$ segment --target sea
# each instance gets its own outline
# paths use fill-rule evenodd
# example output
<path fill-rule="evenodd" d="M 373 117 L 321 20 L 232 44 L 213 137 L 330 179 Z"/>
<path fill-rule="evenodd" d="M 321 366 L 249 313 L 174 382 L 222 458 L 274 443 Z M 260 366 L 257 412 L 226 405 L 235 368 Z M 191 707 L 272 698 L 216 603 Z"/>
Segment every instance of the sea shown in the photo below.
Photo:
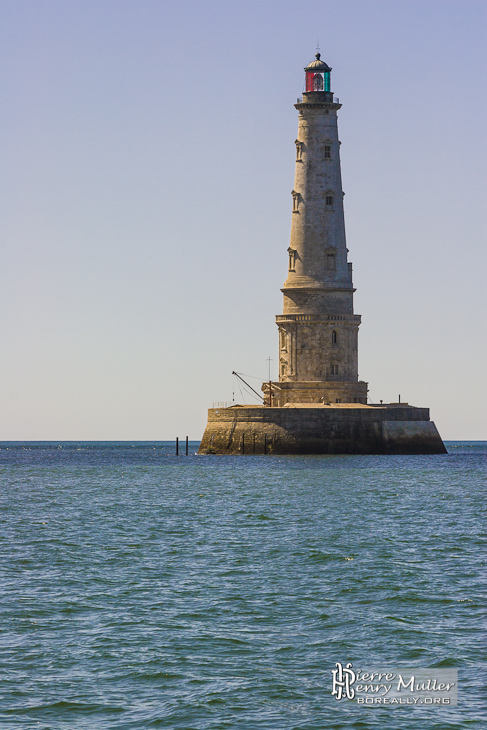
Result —
<path fill-rule="evenodd" d="M 485 539 L 485 498 L 487 442 L 447 442 L 447 455 L 409 456 L 197 456 L 198 442 L 190 442 L 187 457 L 184 444 L 176 457 L 175 442 L 0 442 L 1 577 L 0 590 L 0 729 L 5 730 L 342 730 L 485 730 L 487 723 L 485 683 Z M 339 666 L 361 670 L 458 669 L 458 705 L 365 705 L 333 692 L 332 671 Z"/>

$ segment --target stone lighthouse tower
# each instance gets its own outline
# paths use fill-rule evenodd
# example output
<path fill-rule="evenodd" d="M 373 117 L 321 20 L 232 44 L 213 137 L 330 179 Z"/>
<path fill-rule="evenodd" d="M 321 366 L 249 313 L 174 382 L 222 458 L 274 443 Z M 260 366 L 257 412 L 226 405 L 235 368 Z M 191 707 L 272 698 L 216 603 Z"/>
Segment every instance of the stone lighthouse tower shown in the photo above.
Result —
<path fill-rule="evenodd" d="M 403 403 L 368 403 L 367 383 L 358 380 L 358 331 L 361 319 L 353 310 L 352 265 L 349 261 L 345 232 L 337 115 L 341 106 L 330 89 L 331 69 L 317 53 L 314 61 L 305 68 L 306 90 L 295 105 L 299 113 L 294 184 L 292 192 L 291 239 L 288 251 L 288 274 L 282 289 L 284 297 L 283 313 L 276 317 L 279 333 L 279 379 L 263 383 L 264 403 L 257 405 L 217 403 L 208 410 L 208 421 L 199 449 L 199 454 L 440 454 L 447 452 L 434 423 L 430 420 L 429 409 Z"/>
<path fill-rule="evenodd" d="M 337 115 L 341 106 L 330 89 L 331 69 L 317 53 L 314 61 L 305 68 L 306 90 L 295 106 L 299 113 L 294 186 L 292 193 L 292 219 L 287 278 L 282 289 L 284 296 L 283 314 L 276 317 L 279 330 L 279 382 L 273 386 L 271 404 L 279 406 L 289 403 L 367 403 L 367 383 L 358 380 L 358 330 L 361 319 L 353 310 L 352 264 L 348 262 L 345 231 Z M 263 386 L 269 401 L 269 386 Z"/>

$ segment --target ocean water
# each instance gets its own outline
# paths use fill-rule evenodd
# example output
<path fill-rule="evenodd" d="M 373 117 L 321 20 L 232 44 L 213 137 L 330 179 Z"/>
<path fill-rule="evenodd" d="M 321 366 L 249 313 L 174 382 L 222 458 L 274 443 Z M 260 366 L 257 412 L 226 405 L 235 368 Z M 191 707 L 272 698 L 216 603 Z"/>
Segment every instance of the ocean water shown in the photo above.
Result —
<path fill-rule="evenodd" d="M 486 697 L 481 669 L 485 664 L 485 520 L 486 442 L 448 442 L 448 456 L 196 456 L 197 443 L 190 443 L 190 456 L 174 456 L 174 443 L 4 443 L 0 443 L 1 589 L 0 727 L 4 730 L 108 730 L 166 728 L 172 730 L 309 730 L 358 729 L 457 730 L 487 728 Z M 352 662 L 355 668 L 432 667 L 459 668 L 458 707 L 368 707 L 331 696 L 331 671 L 337 663 Z"/>

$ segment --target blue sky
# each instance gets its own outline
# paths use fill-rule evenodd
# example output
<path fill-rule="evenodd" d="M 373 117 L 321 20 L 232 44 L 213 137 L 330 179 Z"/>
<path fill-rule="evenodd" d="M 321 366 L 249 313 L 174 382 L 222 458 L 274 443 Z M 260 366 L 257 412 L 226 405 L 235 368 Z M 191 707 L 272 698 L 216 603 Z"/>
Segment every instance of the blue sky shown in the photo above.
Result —
<path fill-rule="evenodd" d="M 339 2 L 187 2 L 181 5 L 151 0 L 3 0 L 0 4 L 1 164 L 1 282 L 0 439 L 163 439 L 201 436 L 212 401 L 232 400 L 232 370 L 266 378 L 268 355 L 277 363 L 277 329 L 273 317 L 283 309 L 280 288 L 286 276 L 297 116 L 293 105 L 303 86 L 303 67 L 313 58 L 318 38 L 323 58 L 333 68 L 332 88 L 343 104 L 339 117 L 348 245 L 357 288 L 355 310 L 363 316 L 359 339 L 359 372 L 374 401 L 401 399 L 428 408 L 444 439 L 487 439 L 485 392 L 485 240 L 486 154 L 485 47 L 487 4 L 473 0 L 343 0 Z"/>

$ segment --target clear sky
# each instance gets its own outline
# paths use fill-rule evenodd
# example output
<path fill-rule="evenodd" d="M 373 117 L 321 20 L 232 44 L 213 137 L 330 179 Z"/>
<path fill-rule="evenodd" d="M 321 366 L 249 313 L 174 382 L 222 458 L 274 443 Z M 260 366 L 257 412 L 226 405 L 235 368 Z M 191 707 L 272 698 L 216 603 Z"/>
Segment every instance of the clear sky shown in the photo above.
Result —
<path fill-rule="evenodd" d="M 354 267 L 355 311 L 364 317 L 359 336 L 359 374 L 369 383 L 372 401 L 401 399 L 428 408 L 444 439 L 486 439 L 486 279 L 485 275 L 486 143 L 486 2 L 482 0 L 244 0 L 189 0 L 180 4 L 154 0 L 0 0 L 0 81 L 2 102 L 0 144 L 1 321 L 0 326 L 0 440 L 47 439 L 200 439 L 212 401 L 232 400 L 232 369 L 265 379 L 269 354 L 276 378 L 277 332 L 274 316 L 282 311 L 281 287 L 287 272 L 297 115 L 293 106 L 303 87 L 303 67 L 313 59 L 318 38 L 323 58 L 333 68 L 332 89 L 343 104 L 339 117 L 348 245 Z"/>

